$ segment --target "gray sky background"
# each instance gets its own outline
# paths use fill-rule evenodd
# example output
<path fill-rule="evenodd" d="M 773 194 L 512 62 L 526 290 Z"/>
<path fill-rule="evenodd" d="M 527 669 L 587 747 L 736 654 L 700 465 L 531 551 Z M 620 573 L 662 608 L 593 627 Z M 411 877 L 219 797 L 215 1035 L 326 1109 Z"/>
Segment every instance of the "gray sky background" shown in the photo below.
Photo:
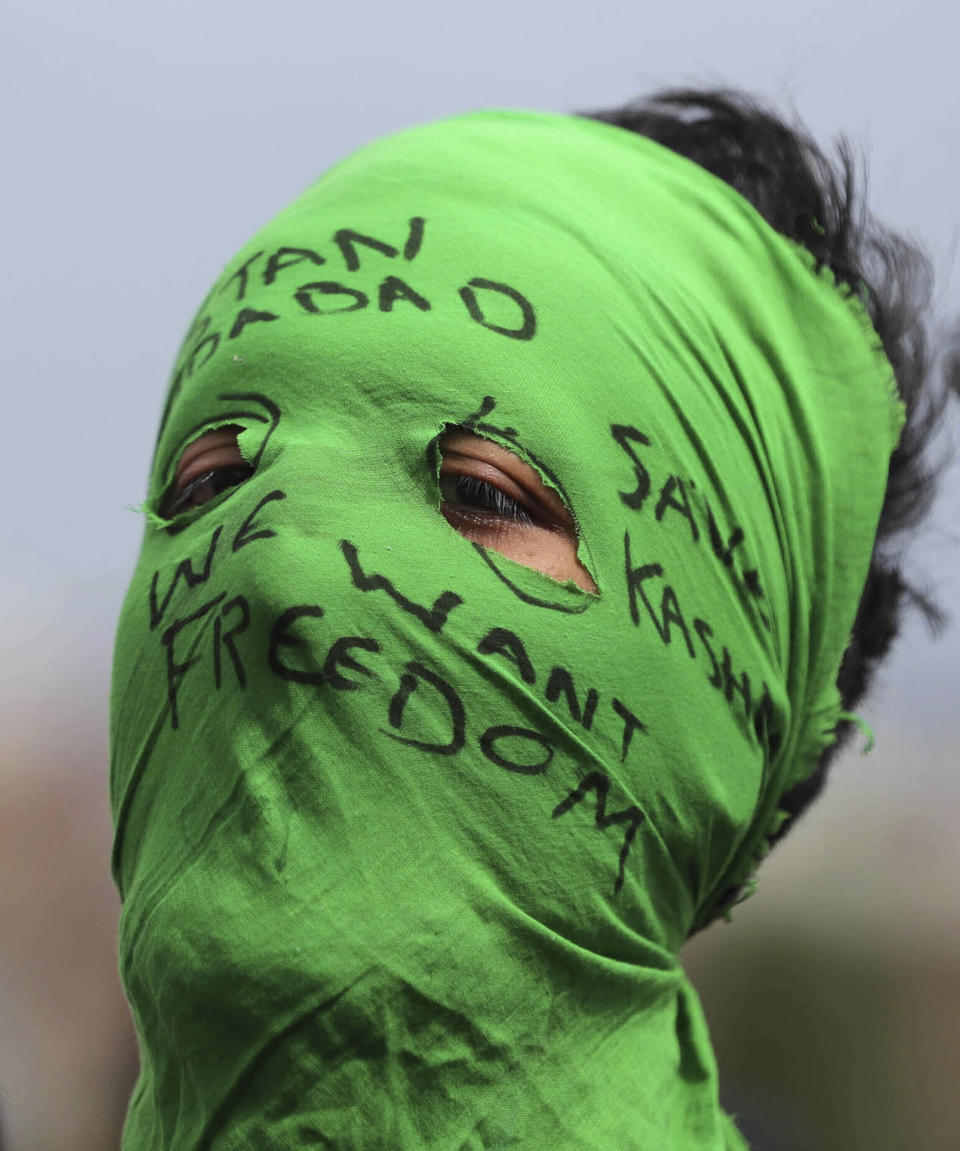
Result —
<path fill-rule="evenodd" d="M 166 376 L 182 333 L 216 273 L 248 235 L 336 159 L 373 137 L 420 121 L 493 104 L 568 111 L 612 105 L 661 84 L 707 81 L 738 85 L 794 105 L 821 141 L 844 129 L 869 153 L 873 206 L 880 216 L 925 240 L 937 262 L 940 314 L 960 311 L 959 233 L 960 101 L 956 80 L 960 6 L 950 0 L 911 3 L 809 0 L 787 7 L 760 0 L 685 3 L 529 4 L 491 0 L 476 6 L 415 2 L 372 5 L 274 0 L 270 3 L 46 0 L 33 4 L 4 0 L 0 63 L 5 173 L 0 188 L 5 229 L 0 304 L 3 325 L 4 501 L 0 605 L 3 660 L 0 719 L 8 785 L 47 763 L 68 763 L 79 730 L 104 732 L 113 624 L 139 542 L 141 519 L 127 508 L 140 502 Z M 882 741 L 916 731 L 947 740 L 956 732 L 960 623 L 935 645 L 914 624 L 867 714 Z M 954 468 L 913 570 L 936 572 L 930 584 L 960 614 L 960 476 Z M 907 793 L 954 787 L 951 755 L 919 759 L 914 773 L 888 772 L 884 786 Z M 105 762 L 89 762 L 91 775 L 105 773 Z"/>

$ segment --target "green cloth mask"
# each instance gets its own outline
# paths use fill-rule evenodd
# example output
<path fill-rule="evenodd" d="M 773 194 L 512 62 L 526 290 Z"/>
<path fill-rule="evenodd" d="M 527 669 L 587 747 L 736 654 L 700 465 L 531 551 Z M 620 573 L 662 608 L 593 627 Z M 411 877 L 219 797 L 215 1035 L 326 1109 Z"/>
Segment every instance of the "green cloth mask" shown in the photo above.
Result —
<path fill-rule="evenodd" d="M 125 1148 L 298 1149 L 699 1149 L 743 1146 L 718 1104 L 716 1069 L 700 1005 L 677 960 L 681 944 L 763 855 L 784 791 L 811 772 L 841 713 L 836 678 L 862 590 L 903 410 L 864 308 L 727 186 L 668 150 L 616 127 L 568 116 L 488 111 L 418 128 L 371 145 L 332 169 L 244 247 L 213 288 L 179 353 L 152 474 L 145 541 L 118 629 L 112 705 L 113 871 L 123 899 L 119 962 L 139 1034 L 142 1068 L 126 1123 Z M 451 425 L 475 430 L 527 460 L 572 510 L 595 595 L 463 539 L 438 512 L 437 437 Z M 167 524 L 158 513 L 181 452 L 205 430 L 237 425 L 251 477 Z"/>

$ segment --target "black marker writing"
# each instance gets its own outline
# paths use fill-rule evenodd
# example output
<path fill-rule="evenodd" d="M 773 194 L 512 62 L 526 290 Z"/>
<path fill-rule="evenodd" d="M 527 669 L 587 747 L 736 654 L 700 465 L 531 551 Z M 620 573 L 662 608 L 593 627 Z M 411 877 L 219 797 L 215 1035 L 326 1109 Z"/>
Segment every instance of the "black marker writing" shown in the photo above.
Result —
<path fill-rule="evenodd" d="M 403 280 L 395 276 L 387 276 L 380 284 L 378 290 L 378 304 L 380 312 L 391 312 L 396 301 L 406 301 L 412 304 L 420 311 L 428 311 L 432 308 L 430 302 L 411 287 Z"/>
<path fill-rule="evenodd" d="M 670 475 L 661 490 L 654 512 L 655 518 L 658 522 L 662 521 L 667 510 L 671 508 L 675 510 L 688 520 L 692 534 L 692 540 L 695 544 L 699 539 L 699 529 L 692 510 L 684 481 L 678 476 Z"/>
<path fill-rule="evenodd" d="M 177 620 L 162 632 L 161 640 L 166 650 L 167 686 L 168 701 L 172 728 L 177 729 L 179 725 L 178 698 L 178 689 L 187 671 L 200 661 L 200 655 L 196 654 L 182 662 L 177 662 L 175 651 L 175 641 L 180 632 L 190 625 L 208 617 L 211 611 L 225 599 L 226 593 L 222 593 L 202 605 L 189 615 Z M 195 640 L 193 647 L 196 651 L 197 644 Z"/>
<path fill-rule="evenodd" d="M 708 533 L 713 553 L 726 567 L 732 567 L 734 551 L 744 541 L 744 532 L 739 526 L 735 527 L 726 542 L 723 540 L 713 512 L 709 504 L 705 502 L 708 526 Z"/>
<path fill-rule="evenodd" d="M 641 617 L 638 605 L 638 598 L 643 604 L 663 643 L 668 646 L 672 641 L 671 625 L 676 624 L 681 630 L 689 655 L 693 658 L 695 653 L 686 622 L 680 610 L 675 591 L 670 585 L 663 585 L 659 614 L 649 599 L 644 585 L 648 579 L 663 577 L 663 566 L 658 563 L 649 563 L 634 567 L 632 563 L 629 531 L 625 537 L 626 577 L 631 619 L 635 626 L 639 626 Z"/>
<path fill-rule="evenodd" d="M 253 509 L 243 521 L 233 540 L 231 549 L 234 554 L 242 548 L 255 541 L 275 537 L 277 532 L 272 529 L 264 528 L 257 523 L 256 517 L 267 504 L 272 502 L 286 499 L 286 493 L 280 490 L 273 490 L 259 500 Z"/>
<path fill-rule="evenodd" d="M 243 308 L 237 314 L 228 335 L 228 339 L 237 339 L 248 325 L 255 323 L 272 322 L 280 318 L 278 313 L 248 308 Z"/>
<path fill-rule="evenodd" d="M 191 354 L 185 368 L 185 373 L 188 377 L 208 362 L 218 349 L 220 341 L 219 333 L 213 332 L 198 343 Z M 206 348 L 206 353 L 201 359 L 201 354 Z"/>
<path fill-rule="evenodd" d="M 643 812 L 636 806 L 632 805 L 618 812 L 607 814 L 606 805 L 610 782 L 609 778 L 602 772 L 596 771 L 587 775 L 579 784 L 552 812 L 553 818 L 558 818 L 569 811 L 591 791 L 595 792 L 596 806 L 595 821 L 597 829 L 602 831 L 611 825 L 626 824 L 623 844 L 620 852 L 618 874 L 613 890 L 616 895 L 622 887 L 624 881 L 626 860 L 631 845 L 639 827 L 645 817 Z"/>
<path fill-rule="evenodd" d="M 303 285 L 294 293 L 294 297 L 304 310 L 314 315 L 331 315 L 361 310 L 369 304 L 368 298 L 364 292 L 333 281 L 319 281 Z M 336 307 L 320 308 L 313 299 L 312 293 L 318 293 L 323 296 L 347 296 L 354 302 Z"/>
<path fill-rule="evenodd" d="M 530 729 L 507 725 L 497 725 L 486 730 L 480 739 L 481 752 L 494 764 L 511 772 L 526 775 L 538 775 L 545 773 L 553 757 L 554 751 L 552 743 L 540 733 Z M 498 742 L 505 739 L 522 740 L 528 745 L 535 745 L 533 762 L 508 757 L 504 752 L 497 749 Z"/>
<path fill-rule="evenodd" d="M 285 655 L 285 651 L 291 653 L 305 650 L 312 655 L 314 646 L 299 632 L 306 621 L 320 621 L 324 616 L 324 609 L 315 603 L 291 606 L 279 614 L 272 625 L 268 643 L 267 662 L 272 671 L 283 680 L 316 686 L 327 685 L 336 691 L 354 691 L 364 686 L 363 679 L 373 678 L 375 674 L 371 669 L 354 658 L 351 652 L 356 649 L 376 654 L 381 650 L 378 642 L 370 637 L 354 636 L 341 636 L 332 643 L 322 664 L 315 659 L 312 666 L 294 666 Z M 362 679 L 348 678 L 341 669 L 353 672 Z"/>
<path fill-rule="evenodd" d="M 639 627 L 643 618 L 640 609 L 641 604 L 664 645 L 670 645 L 676 630 L 683 636 L 688 655 L 696 660 L 697 651 L 675 590 L 668 584 L 664 584 L 660 592 L 659 608 L 655 606 L 647 592 L 647 581 L 663 579 L 664 575 L 663 565 L 654 562 L 634 566 L 631 551 L 631 540 L 629 530 L 624 536 L 625 571 L 631 622 Z M 732 703 L 736 694 L 743 705 L 743 714 L 749 721 L 754 705 L 754 698 L 748 673 L 744 670 L 737 674 L 733 667 L 733 658 L 727 646 L 722 644 L 719 659 L 710 641 L 714 636 L 714 630 L 707 621 L 695 616 L 692 620 L 692 627 L 711 663 L 711 670 L 707 678 L 712 687 L 722 691 L 727 702 Z"/>
<path fill-rule="evenodd" d="M 622 701 L 613 697 L 610 702 L 614 711 L 624 722 L 624 726 L 621 744 L 621 752 L 620 756 L 621 762 L 625 761 L 632 742 L 633 735 L 637 731 L 647 733 L 647 726 L 639 720 Z"/>
<path fill-rule="evenodd" d="M 654 519 L 660 523 L 682 517 L 687 523 L 693 544 L 699 544 L 701 537 L 701 526 L 696 513 L 705 522 L 707 537 L 713 554 L 743 585 L 757 604 L 758 617 L 765 628 L 770 629 L 770 618 L 760 605 L 765 598 L 760 579 L 759 569 L 752 567 L 739 572 L 735 571 L 735 553 L 745 542 L 745 533 L 739 525 L 734 525 L 724 539 L 712 507 L 706 497 L 698 491 L 695 481 L 669 473 L 659 490 L 654 510 Z M 652 489 L 651 475 L 639 451 L 639 447 L 650 448 L 652 441 L 647 435 L 630 425 L 612 424 L 610 430 L 612 437 L 631 461 L 636 487 L 632 492 L 618 491 L 622 504 L 635 511 L 642 511 Z"/>
<path fill-rule="evenodd" d="M 506 284 L 493 281 L 480 277 L 475 277 L 458 290 L 471 318 L 481 325 L 507 337 L 525 341 L 532 340 L 536 332 L 536 316 L 532 304 L 518 291 Z M 521 323 L 519 328 L 508 328 L 493 323 L 487 319 L 477 294 L 477 289 L 496 293 L 505 296 L 514 302 L 520 310 Z"/>
<path fill-rule="evenodd" d="M 323 666 L 323 680 L 336 690 L 347 691 L 360 689 L 363 685 L 361 681 L 348 678 L 340 672 L 341 667 L 351 670 L 364 678 L 372 678 L 375 674 L 370 668 L 358 662 L 350 653 L 352 649 L 359 649 L 374 653 L 380 653 L 380 644 L 374 638 L 355 636 L 343 636 L 335 640 L 329 650 Z"/>
<path fill-rule="evenodd" d="M 523 683 L 534 684 L 537 677 L 522 640 L 514 632 L 501 628 L 493 628 L 481 639 L 477 646 L 477 652 L 484 655 L 501 654 L 511 661 L 518 669 Z"/>
<path fill-rule="evenodd" d="M 220 690 L 222 681 L 221 666 L 221 647 L 225 647 L 230 657 L 237 680 L 241 688 L 246 687 L 246 675 L 236 645 L 236 637 L 246 631 L 250 623 L 250 612 L 249 603 L 241 594 L 225 604 L 214 620 L 214 677 L 216 689 Z M 224 621 L 236 608 L 236 619 L 224 630 Z"/>
<path fill-rule="evenodd" d="M 395 258 L 398 254 L 398 249 L 392 245 L 363 234 L 349 228 L 344 228 L 339 230 L 334 234 L 333 241 L 339 247 L 348 271 L 357 271 L 360 266 L 360 259 L 357 250 L 357 244 L 379 253 L 389 258 Z"/>
<path fill-rule="evenodd" d="M 263 276 L 264 287 L 272 285 L 280 271 L 307 261 L 317 266 L 322 266 L 326 262 L 324 257 L 312 249 L 296 247 L 280 247 L 271 255 L 266 264 Z"/>
<path fill-rule="evenodd" d="M 298 683 L 320 685 L 327 679 L 323 670 L 306 670 L 292 666 L 281 658 L 281 649 L 288 648 L 297 650 L 307 646 L 301 637 L 293 633 L 294 625 L 302 620 L 321 619 L 324 615 L 324 609 L 318 605 L 306 604 L 293 606 L 283 611 L 276 619 L 271 628 L 268 646 L 268 664 L 272 671 L 282 679 Z"/>
<path fill-rule="evenodd" d="M 421 682 L 433 687 L 447 705 L 452 728 L 451 738 L 445 742 L 422 740 L 396 734 L 381 728 L 383 734 L 396 741 L 423 751 L 444 755 L 454 755 L 463 749 L 465 741 L 465 713 L 463 704 L 455 690 L 446 680 L 417 662 L 408 662 L 404 666 L 398 689 L 390 701 L 388 712 L 388 721 L 393 729 L 400 730 L 403 726 L 406 708 L 409 700 Z"/>
<path fill-rule="evenodd" d="M 708 677 L 711 686 L 718 688 L 722 682 L 719 664 L 709 640 L 713 635 L 713 630 L 707 622 L 696 617 L 693 621 L 693 626 L 705 649 L 711 662 L 712 670 Z"/>
<path fill-rule="evenodd" d="M 598 694 L 595 688 L 589 688 L 582 706 L 577 697 L 572 674 L 563 666 L 553 666 L 545 690 L 546 699 L 550 702 L 556 702 L 562 693 L 572 718 L 586 729 L 590 731 L 598 700 Z"/>
<path fill-rule="evenodd" d="M 611 433 L 618 444 L 627 453 L 633 464 L 637 488 L 632 492 L 626 493 L 622 491 L 618 493 L 622 502 L 628 507 L 635 510 L 641 510 L 651 488 L 651 480 L 649 472 L 631 445 L 635 443 L 650 446 L 651 441 L 647 436 L 631 426 L 613 424 L 611 428 Z"/>
<path fill-rule="evenodd" d="M 727 702 L 731 702 L 735 692 L 740 695 L 746 716 L 751 714 L 751 694 L 750 681 L 746 671 L 742 671 L 739 676 L 735 676 L 732 667 L 732 659 L 729 651 L 725 645 L 722 650 L 722 660 L 721 669 L 724 694 Z"/>
<path fill-rule="evenodd" d="M 155 571 L 152 577 L 149 592 L 150 629 L 154 631 L 161 621 L 165 613 L 178 584 L 181 580 L 191 589 L 206 582 L 210 577 L 214 556 L 223 527 L 218 527 L 213 533 L 201 566 L 198 572 L 194 570 L 192 558 L 188 557 L 179 563 L 162 599 L 158 599 L 159 571 Z"/>
<path fill-rule="evenodd" d="M 360 564 L 356 546 L 347 540 L 340 540 L 340 547 L 348 565 L 354 586 L 364 592 L 383 590 L 405 611 L 411 614 L 433 633 L 441 633 L 451 611 L 464 602 L 462 597 L 451 591 L 443 591 L 435 600 L 431 607 L 427 608 L 409 599 L 400 592 L 388 578 L 378 573 L 366 574 Z"/>
<path fill-rule="evenodd" d="M 422 244 L 426 219 L 422 217 L 412 217 L 409 222 L 409 230 L 403 253 L 403 258 L 408 261 L 413 260 L 419 252 Z"/>
<path fill-rule="evenodd" d="M 250 266 L 264 254 L 262 250 L 252 255 L 230 275 L 220 288 L 218 294 L 222 294 L 235 280 L 238 284 L 236 298 L 239 302 L 245 298 L 248 285 L 248 274 Z"/>

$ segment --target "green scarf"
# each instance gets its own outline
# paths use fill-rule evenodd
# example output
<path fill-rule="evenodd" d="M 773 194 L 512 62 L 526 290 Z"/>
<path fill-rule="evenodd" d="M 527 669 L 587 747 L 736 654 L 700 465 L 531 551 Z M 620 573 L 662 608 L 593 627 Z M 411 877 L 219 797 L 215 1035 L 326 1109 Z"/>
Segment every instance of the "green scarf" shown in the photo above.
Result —
<path fill-rule="evenodd" d="M 145 541 L 118 628 L 112 704 L 113 871 L 123 899 L 119 963 L 140 1039 L 141 1075 L 129 1109 L 124 1148 L 299 1149 L 699 1149 L 743 1146 L 718 1104 L 717 1074 L 702 1011 L 677 956 L 725 890 L 750 876 L 781 818 L 777 802 L 831 744 L 840 709 L 836 680 L 866 574 L 903 407 L 863 307 L 726 185 L 668 150 L 616 127 L 562 115 L 495 111 L 454 118 L 376 142 L 332 169 L 256 236 L 215 284 L 184 343 L 174 373 L 151 480 Z M 462 538 L 439 513 L 437 438 L 449 425 L 474 430 L 527 460 L 572 510 L 595 595 Z M 235 425 L 252 476 L 168 523 L 159 513 L 181 452 L 206 430 Z"/>

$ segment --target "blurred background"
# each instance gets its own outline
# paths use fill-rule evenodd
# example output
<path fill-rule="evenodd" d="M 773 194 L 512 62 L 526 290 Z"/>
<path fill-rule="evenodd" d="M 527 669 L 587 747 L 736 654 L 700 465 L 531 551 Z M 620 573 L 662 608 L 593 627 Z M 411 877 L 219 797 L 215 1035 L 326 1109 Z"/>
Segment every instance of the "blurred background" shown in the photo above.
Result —
<path fill-rule="evenodd" d="M 765 0 L 693 0 L 680 4 L 487 1 L 479 6 L 410 0 L 402 4 L 144 0 L 4 0 L 0 71 L 3 154 L 0 299 L 5 427 L 0 594 L 0 1120 L 7 1151 L 98 1151 L 115 1146 L 137 1059 L 115 966 L 117 900 L 109 876 L 106 714 L 113 625 L 138 546 L 146 471 L 168 368 L 187 324 L 213 278 L 241 241 L 332 162 L 369 139 L 416 122 L 493 104 L 569 111 L 611 106 L 659 85 L 701 81 L 746 87 L 796 108 L 822 142 L 844 129 L 869 155 L 873 207 L 881 217 L 924 241 L 938 266 L 937 315 L 960 311 L 956 250 L 960 225 L 960 97 L 955 79 L 960 7 L 951 0 L 770 3 Z M 875 752 L 861 756 L 862 739 L 836 766 L 827 796 L 766 864 L 757 896 L 692 943 L 685 954 L 715 1035 L 725 1100 L 760 1151 L 946 1151 L 960 1146 L 960 855 L 957 757 L 960 626 L 936 642 L 913 620 L 864 715 L 879 737 Z M 960 475 L 954 467 L 911 564 L 914 575 L 960 617 Z M 943 424 L 942 451 L 959 442 L 956 419 Z"/>

